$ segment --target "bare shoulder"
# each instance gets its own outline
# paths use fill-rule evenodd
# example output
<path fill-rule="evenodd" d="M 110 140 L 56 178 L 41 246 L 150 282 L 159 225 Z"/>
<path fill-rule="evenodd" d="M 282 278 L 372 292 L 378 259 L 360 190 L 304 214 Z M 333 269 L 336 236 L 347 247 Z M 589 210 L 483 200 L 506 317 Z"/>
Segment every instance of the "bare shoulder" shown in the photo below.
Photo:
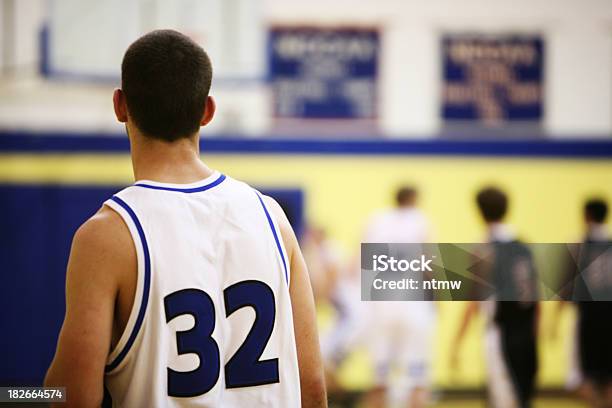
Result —
<path fill-rule="evenodd" d="M 264 201 L 269 209 L 275 216 L 279 225 L 281 224 L 285 225 L 286 224 L 290 227 L 288 220 L 282 208 L 275 199 L 271 197 L 266 195 L 262 195 Z"/>
<path fill-rule="evenodd" d="M 115 265 L 124 261 L 136 260 L 136 252 L 128 229 L 120 215 L 110 208 L 106 206 L 102 206 L 95 214 L 79 227 L 74 236 L 73 243 L 73 255 L 78 256 L 82 254 L 88 257 L 90 261 L 100 261 L 107 262 L 111 265 Z"/>
<path fill-rule="evenodd" d="M 297 241 L 295 234 L 281 206 L 271 197 L 264 195 L 263 194 L 263 198 L 267 206 L 272 213 L 276 220 L 279 226 L 285 247 L 289 254 L 292 253 Z"/>
<path fill-rule="evenodd" d="M 84 244 L 95 245 L 103 245 L 111 247 L 115 247 L 125 239 L 130 239 L 130 234 L 128 229 L 120 215 L 110 208 L 106 206 L 102 206 L 96 213 L 79 227 L 75 234 L 75 238 Z"/>

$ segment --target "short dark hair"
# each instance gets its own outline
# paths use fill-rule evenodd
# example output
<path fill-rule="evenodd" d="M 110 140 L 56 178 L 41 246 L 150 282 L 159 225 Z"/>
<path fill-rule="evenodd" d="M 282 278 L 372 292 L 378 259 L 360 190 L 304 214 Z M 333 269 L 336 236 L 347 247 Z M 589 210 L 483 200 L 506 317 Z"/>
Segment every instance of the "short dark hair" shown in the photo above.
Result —
<path fill-rule="evenodd" d="M 409 186 L 401 186 L 397 191 L 395 196 L 396 200 L 396 204 L 399 206 L 412 205 L 416 201 L 417 191 L 415 187 Z"/>
<path fill-rule="evenodd" d="M 584 214 L 588 221 L 589 220 L 598 223 L 604 223 L 606 219 L 607 215 L 608 209 L 607 203 L 603 199 L 597 198 L 588 200 L 585 204 L 584 209 Z"/>
<path fill-rule="evenodd" d="M 126 99 L 128 112 L 138 128 L 145 136 L 170 142 L 189 136 L 198 131 L 209 92 L 212 78 L 212 66 L 207 53 L 197 44 L 188 37 L 174 30 L 155 30 L 141 37 L 129 46 L 123 58 L 121 69 L 121 86 Z"/>
<path fill-rule="evenodd" d="M 489 186 L 480 190 L 476 197 L 478 207 L 483 218 L 488 222 L 497 222 L 502 220 L 506 214 L 508 206 L 508 199 L 506 194 L 500 189 L 496 187 Z"/>

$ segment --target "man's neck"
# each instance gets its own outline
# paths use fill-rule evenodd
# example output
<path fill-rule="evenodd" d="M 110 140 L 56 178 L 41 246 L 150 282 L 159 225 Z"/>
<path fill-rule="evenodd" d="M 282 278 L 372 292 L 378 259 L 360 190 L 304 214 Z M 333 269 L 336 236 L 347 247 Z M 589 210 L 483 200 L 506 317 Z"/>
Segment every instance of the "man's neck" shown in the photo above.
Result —
<path fill-rule="evenodd" d="M 186 138 L 170 143 L 158 140 L 146 139 L 140 135 L 131 140 L 131 154 L 135 180 L 148 180 L 168 183 L 183 184 L 197 182 L 211 175 L 212 171 L 200 160 L 198 143 L 197 138 Z"/>

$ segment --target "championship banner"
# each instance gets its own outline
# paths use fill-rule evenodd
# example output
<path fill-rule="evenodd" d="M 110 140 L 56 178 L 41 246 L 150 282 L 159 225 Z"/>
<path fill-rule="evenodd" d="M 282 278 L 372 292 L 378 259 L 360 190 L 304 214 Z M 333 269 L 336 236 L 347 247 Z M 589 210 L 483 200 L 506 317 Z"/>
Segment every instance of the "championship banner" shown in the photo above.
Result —
<path fill-rule="evenodd" d="M 269 39 L 269 72 L 274 98 L 274 115 L 278 118 L 311 119 L 374 119 L 377 115 L 377 80 L 380 45 L 379 33 L 376 29 L 353 28 L 281 27 L 271 28 Z"/>
<path fill-rule="evenodd" d="M 443 66 L 442 72 L 443 78 L 441 115 L 446 123 L 466 123 L 491 127 L 517 123 L 539 124 L 543 116 L 544 74 L 544 43 L 541 37 L 532 35 L 448 35 L 442 38 Z"/>

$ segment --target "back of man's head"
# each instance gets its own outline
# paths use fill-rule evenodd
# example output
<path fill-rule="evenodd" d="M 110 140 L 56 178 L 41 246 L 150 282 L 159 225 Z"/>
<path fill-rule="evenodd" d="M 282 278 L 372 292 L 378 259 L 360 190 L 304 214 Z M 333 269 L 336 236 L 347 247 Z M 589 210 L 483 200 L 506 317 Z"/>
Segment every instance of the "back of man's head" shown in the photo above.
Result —
<path fill-rule="evenodd" d="M 212 67 L 209 57 L 202 48 L 185 35 L 172 30 L 157 30 L 143 36 L 130 45 L 124 56 L 121 68 L 121 84 L 130 118 L 144 136 L 171 142 L 194 134 L 199 129 L 210 88 L 212 76 Z"/>
<path fill-rule="evenodd" d="M 591 199 L 586 202 L 584 208 L 584 214 L 586 222 L 591 222 L 601 224 L 605 222 L 607 216 L 608 210 L 607 204 L 604 199 L 596 198 L 595 199 Z"/>
<path fill-rule="evenodd" d="M 490 223 L 495 222 L 501 222 L 506 214 L 508 206 L 508 200 L 507 196 L 503 191 L 496 187 L 491 187 L 482 188 L 478 193 L 476 197 L 477 204 L 481 214 L 485 221 Z"/>
<path fill-rule="evenodd" d="M 414 206 L 416 203 L 417 195 L 417 191 L 414 187 L 408 186 L 402 186 L 397 190 L 395 200 L 396 198 L 396 203 L 398 207 L 407 207 Z"/>

